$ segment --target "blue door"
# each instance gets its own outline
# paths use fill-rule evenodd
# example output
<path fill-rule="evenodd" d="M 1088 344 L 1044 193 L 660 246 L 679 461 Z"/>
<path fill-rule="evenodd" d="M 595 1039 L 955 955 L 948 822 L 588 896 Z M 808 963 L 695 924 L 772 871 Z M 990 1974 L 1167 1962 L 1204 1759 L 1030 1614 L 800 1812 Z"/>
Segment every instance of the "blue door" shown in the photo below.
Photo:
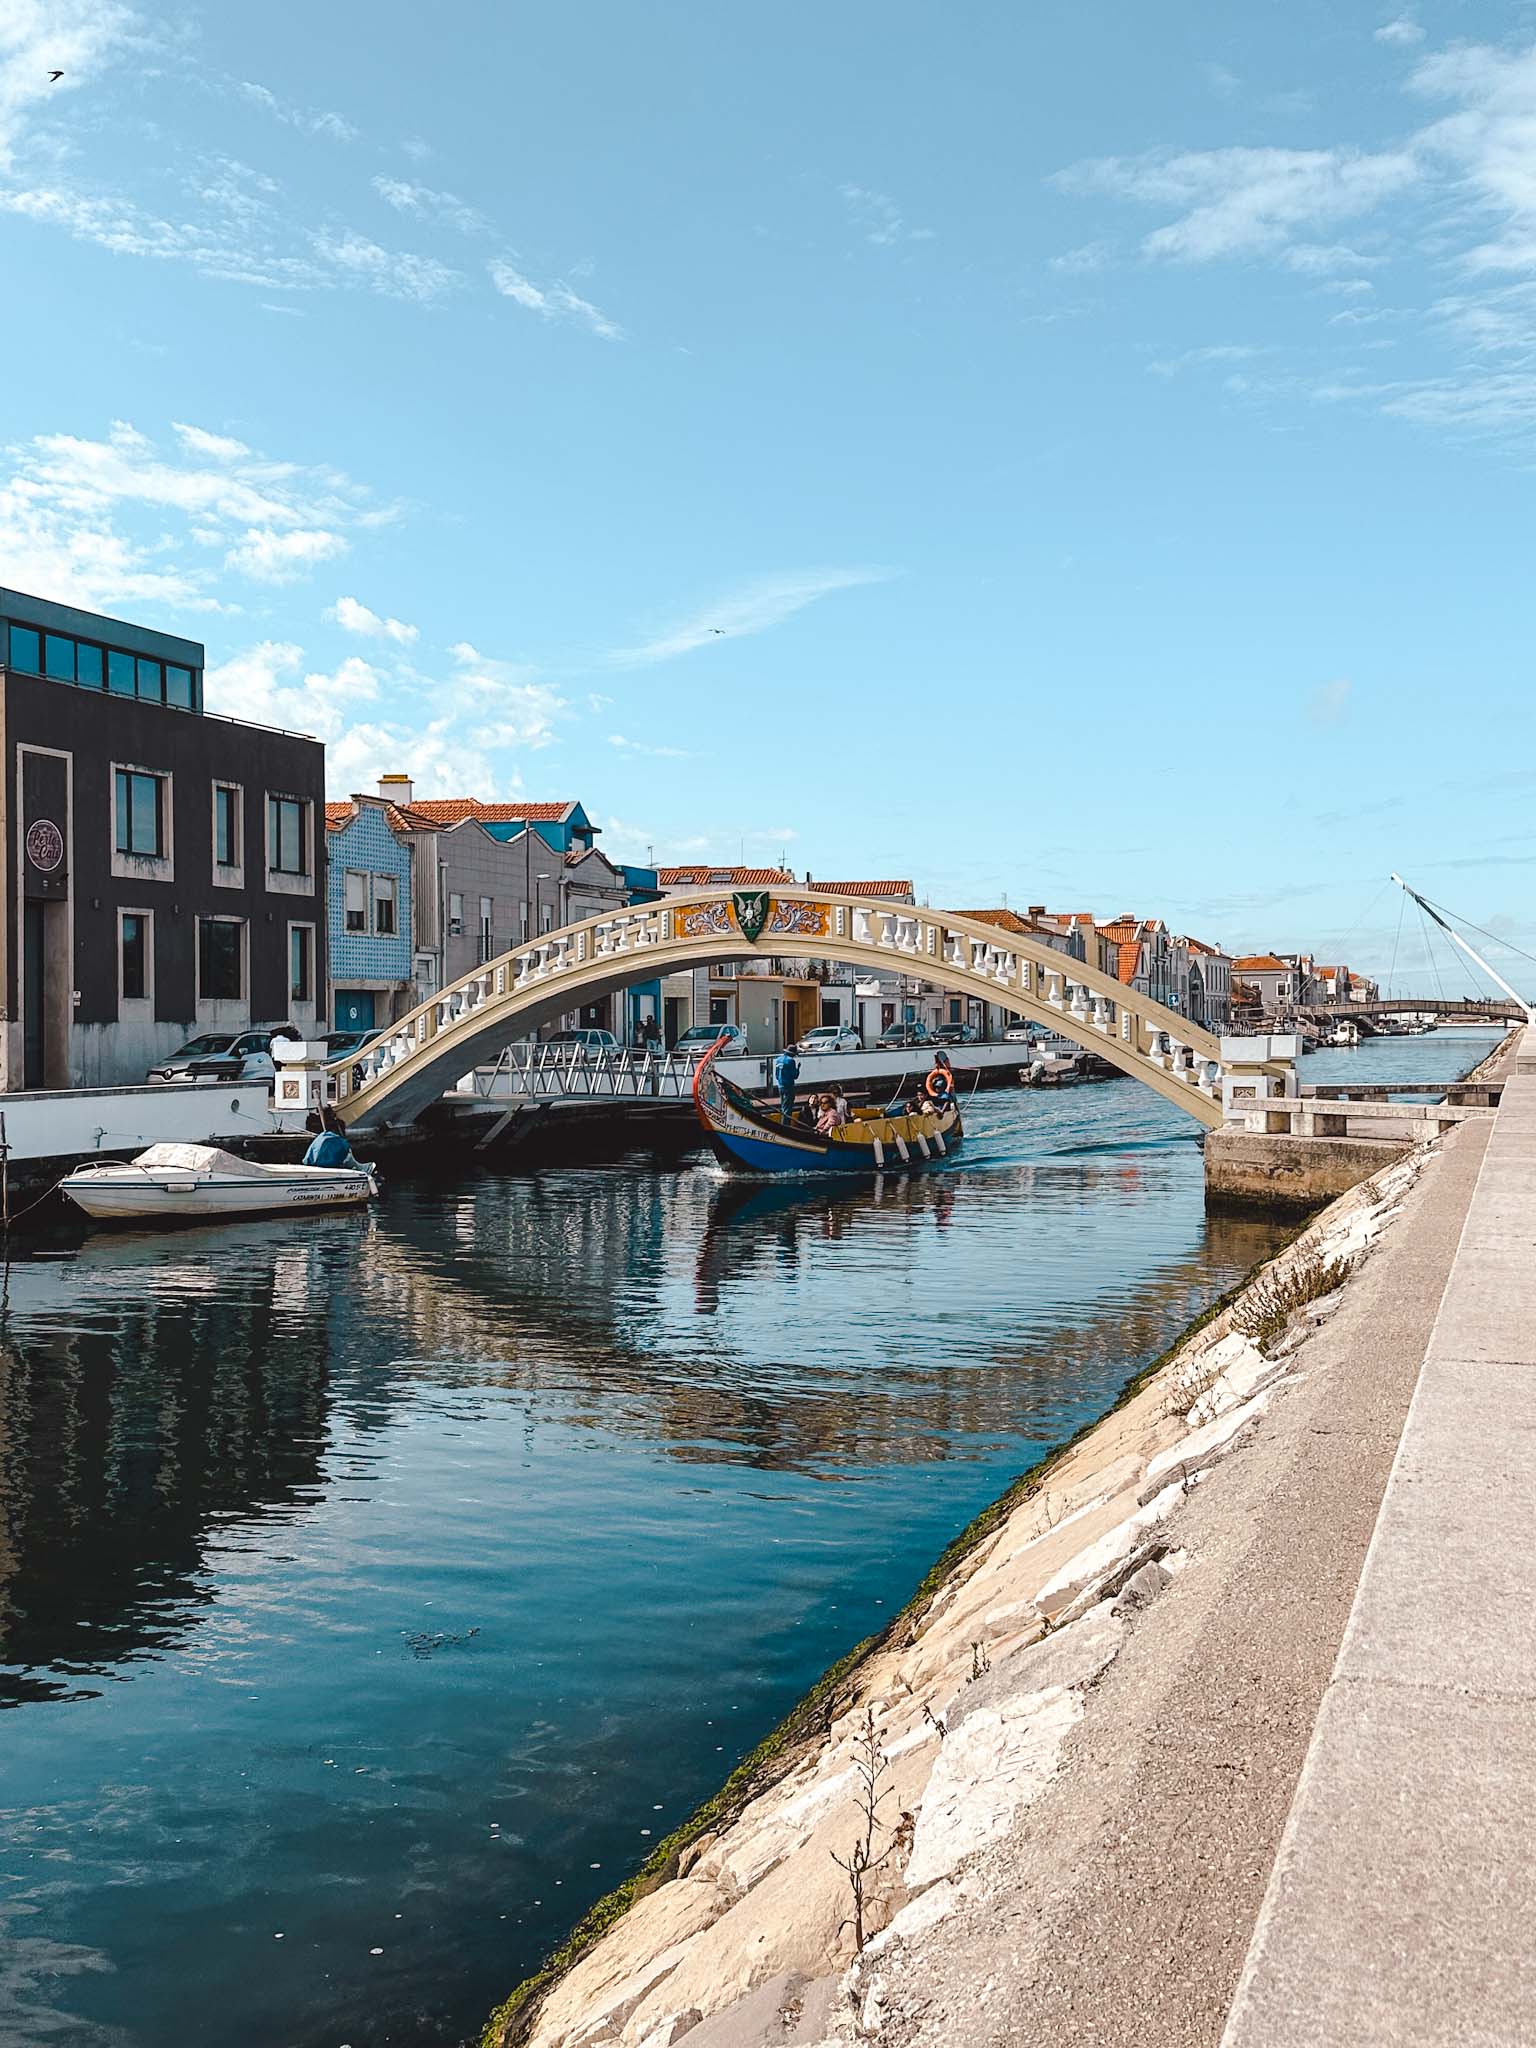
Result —
<path fill-rule="evenodd" d="M 335 1007 L 335 1027 L 340 1030 L 371 1030 L 375 1023 L 375 991 L 337 991 Z"/>

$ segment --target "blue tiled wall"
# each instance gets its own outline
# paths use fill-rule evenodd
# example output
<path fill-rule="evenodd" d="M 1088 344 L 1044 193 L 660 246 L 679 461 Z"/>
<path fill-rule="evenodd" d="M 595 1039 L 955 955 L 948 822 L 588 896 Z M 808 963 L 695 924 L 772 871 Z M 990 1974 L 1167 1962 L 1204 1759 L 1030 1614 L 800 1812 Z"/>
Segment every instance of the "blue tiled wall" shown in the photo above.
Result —
<path fill-rule="evenodd" d="M 344 988 L 352 981 L 409 981 L 411 973 L 413 916 L 410 848 L 393 835 L 380 811 L 369 805 L 358 812 L 346 827 L 327 834 L 328 866 L 328 920 L 330 975 L 334 986 Z M 396 877 L 397 933 L 392 937 L 345 931 L 345 877 L 348 869 L 371 874 L 388 874 Z"/>

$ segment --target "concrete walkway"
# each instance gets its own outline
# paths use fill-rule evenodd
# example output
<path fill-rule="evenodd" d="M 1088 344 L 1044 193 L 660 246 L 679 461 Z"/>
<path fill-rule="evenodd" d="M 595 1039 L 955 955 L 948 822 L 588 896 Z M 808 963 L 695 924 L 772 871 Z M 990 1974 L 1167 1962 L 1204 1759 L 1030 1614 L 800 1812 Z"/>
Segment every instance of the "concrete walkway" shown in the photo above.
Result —
<path fill-rule="evenodd" d="M 1425 1357 L 1342 1644 L 1320 1712 L 1224 2038 L 1224 2048 L 1536 2043 L 1536 1032 L 1531 1032 L 1504 1091 Z"/>
<path fill-rule="evenodd" d="M 1008 1838 L 974 1866 L 974 1897 L 890 1971 L 892 2006 L 905 2017 L 881 2036 L 888 2048 L 1215 2048 L 1230 2011 L 1325 1692 L 1330 1682 L 1416 1382 L 1458 1247 L 1491 1124 L 1462 1125 L 1406 1198 L 1405 1211 L 1342 1295 L 1338 1310 L 1297 1356 L 1302 1377 L 1274 1402 L 1253 1442 L 1188 1499 L 1177 1527 L 1193 1561 L 1147 1611 L 1093 1694 L 1091 1708 L 1069 1744 L 1060 1778 L 1022 1814 Z M 1444 1631 L 1448 1618 L 1426 1612 L 1424 1629 Z M 1302 2028 L 1283 2036 L 1295 2048 L 1315 2038 Z"/>

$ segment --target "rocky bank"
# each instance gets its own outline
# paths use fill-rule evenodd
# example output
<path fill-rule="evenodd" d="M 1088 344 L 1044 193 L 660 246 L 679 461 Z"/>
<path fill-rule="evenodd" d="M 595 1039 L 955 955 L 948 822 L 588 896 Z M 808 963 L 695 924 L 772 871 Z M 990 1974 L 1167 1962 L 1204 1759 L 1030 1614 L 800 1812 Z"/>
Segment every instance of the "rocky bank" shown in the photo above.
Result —
<path fill-rule="evenodd" d="M 1297 1355 L 1345 1297 L 1340 1291 L 1398 1219 L 1403 1199 L 1437 1147 L 1405 1157 L 1337 1202 L 1075 1444 L 1048 1460 L 1003 1499 L 881 1640 L 816 1692 L 805 1711 L 737 1777 L 687 1844 L 670 1844 L 660 1863 L 598 1913 L 558 1969 L 523 1989 L 493 2021 L 486 2042 L 500 2048 L 749 2048 L 901 2038 L 901 2015 L 888 2009 L 888 1971 L 909 1983 L 926 1944 L 944 1941 L 943 1922 L 976 1902 L 979 1865 L 1059 1773 L 1064 1747 L 1093 1709 L 1094 1689 L 1134 1629 L 1157 1628 L 1156 1599 L 1190 1561 L 1181 1528 L 1195 1490 L 1222 1485 L 1221 1462 L 1241 1452 L 1298 1377 Z"/>

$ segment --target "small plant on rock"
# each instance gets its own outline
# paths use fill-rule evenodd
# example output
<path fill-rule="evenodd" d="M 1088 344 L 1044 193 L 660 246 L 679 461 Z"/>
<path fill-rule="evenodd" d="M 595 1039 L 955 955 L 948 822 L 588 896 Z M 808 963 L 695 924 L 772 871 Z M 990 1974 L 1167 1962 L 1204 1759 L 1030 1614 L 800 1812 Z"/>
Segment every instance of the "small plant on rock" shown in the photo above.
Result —
<path fill-rule="evenodd" d="M 1255 1344 L 1266 1355 L 1283 1334 L 1293 1314 L 1302 1307 L 1337 1290 L 1351 1270 L 1347 1260 L 1328 1260 L 1313 1250 L 1259 1279 L 1233 1311 L 1232 1327 Z"/>
<path fill-rule="evenodd" d="M 971 1644 L 972 1654 L 972 1667 L 967 1683 L 975 1683 L 992 1669 L 989 1652 L 985 1643 L 981 1641 L 976 1641 Z"/>
<path fill-rule="evenodd" d="M 852 1929 L 856 1955 L 862 1953 L 866 1943 L 866 1919 L 871 1878 L 899 1852 L 904 1840 L 901 1826 L 892 1832 L 883 1849 L 877 1849 L 877 1838 L 885 1829 L 879 1818 L 879 1807 L 890 1791 L 882 1782 L 889 1766 L 877 1732 L 872 1708 L 866 1708 L 863 1725 L 854 1743 L 854 1766 L 859 1810 L 863 1823 L 863 1833 L 854 1840 L 846 1857 L 831 1852 L 833 1860 L 845 1873 L 850 1885 L 852 1912 L 839 1926 Z"/>

